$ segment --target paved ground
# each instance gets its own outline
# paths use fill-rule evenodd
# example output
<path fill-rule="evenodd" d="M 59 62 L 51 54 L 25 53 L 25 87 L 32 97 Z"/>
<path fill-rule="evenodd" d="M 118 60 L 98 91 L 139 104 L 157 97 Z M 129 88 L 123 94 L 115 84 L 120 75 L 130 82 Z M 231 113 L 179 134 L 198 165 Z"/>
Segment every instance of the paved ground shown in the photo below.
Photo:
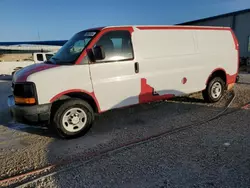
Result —
<path fill-rule="evenodd" d="M 242 74 L 240 82 L 235 89 L 237 98 L 224 116 L 205 124 L 199 124 L 193 128 L 170 135 L 163 136 L 157 139 L 109 153 L 86 162 L 80 161 L 75 161 L 76 167 L 54 175 L 37 182 L 31 186 L 52 187 L 250 187 L 250 128 L 248 118 L 250 111 L 238 108 L 244 104 L 250 102 L 250 75 Z M 34 169 L 66 159 L 82 156 L 84 161 L 87 152 L 99 152 L 118 145 L 159 133 L 212 117 L 222 110 L 226 103 L 226 99 L 217 105 L 207 105 L 200 99 L 200 95 L 195 95 L 190 98 L 168 102 L 159 102 L 150 104 L 140 105 L 130 108 L 112 111 L 100 115 L 90 132 L 83 137 L 71 140 L 61 140 L 47 130 L 39 128 L 26 126 L 11 122 L 7 109 L 6 98 L 10 93 L 10 81 L 0 81 L 0 107 L 0 150 L 1 178 Z"/>

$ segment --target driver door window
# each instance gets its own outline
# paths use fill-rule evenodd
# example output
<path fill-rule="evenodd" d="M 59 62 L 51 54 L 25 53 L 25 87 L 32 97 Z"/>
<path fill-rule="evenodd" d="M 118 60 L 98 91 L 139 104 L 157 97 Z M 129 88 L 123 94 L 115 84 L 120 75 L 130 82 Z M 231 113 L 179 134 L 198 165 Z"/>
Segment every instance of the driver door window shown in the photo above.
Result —
<path fill-rule="evenodd" d="M 103 49 L 105 54 L 105 59 L 100 62 L 111 62 L 120 61 L 131 60 L 134 58 L 133 55 L 133 50 L 132 46 L 131 37 L 130 33 L 127 31 L 112 31 L 103 35 L 100 39 L 96 44 L 98 46 L 102 46 Z"/>

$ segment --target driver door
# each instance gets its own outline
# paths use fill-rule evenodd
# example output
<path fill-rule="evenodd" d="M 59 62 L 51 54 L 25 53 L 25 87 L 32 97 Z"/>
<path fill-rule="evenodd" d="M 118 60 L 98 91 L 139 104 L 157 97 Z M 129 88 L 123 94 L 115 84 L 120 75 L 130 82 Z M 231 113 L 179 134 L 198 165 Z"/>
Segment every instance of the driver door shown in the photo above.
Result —
<path fill-rule="evenodd" d="M 111 31 L 104 34 L 95 45 L 102 46 L 105 54 L 105 58 L 103 60 L 90 64 L 90 68 L 93 88 L 102 112 L 110 109 L 122 107 L 139 103 L 138 97 L 140 93 L 140 79 L 139 72 L 135 70 L 135 65 L 136 61 L 134 55 L 132 45 L 131 36 L 130 32 L 125 30 L 124 31 L 118 30 L 120 31 Z"/>

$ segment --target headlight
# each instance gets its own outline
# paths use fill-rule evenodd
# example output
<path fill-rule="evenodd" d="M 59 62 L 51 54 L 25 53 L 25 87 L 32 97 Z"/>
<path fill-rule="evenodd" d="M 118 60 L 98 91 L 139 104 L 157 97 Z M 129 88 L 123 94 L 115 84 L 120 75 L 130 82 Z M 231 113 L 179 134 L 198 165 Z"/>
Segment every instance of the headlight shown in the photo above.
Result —
<path fill-rule="evenodd" d="M 35 84 L 31 82 L 26 82 L 22 83 L 15 83 L 13 86 L 13 91 L 15 102 L 16 104 L 23 105 L 30 105 L 37 104 L 37 100 Z"/>

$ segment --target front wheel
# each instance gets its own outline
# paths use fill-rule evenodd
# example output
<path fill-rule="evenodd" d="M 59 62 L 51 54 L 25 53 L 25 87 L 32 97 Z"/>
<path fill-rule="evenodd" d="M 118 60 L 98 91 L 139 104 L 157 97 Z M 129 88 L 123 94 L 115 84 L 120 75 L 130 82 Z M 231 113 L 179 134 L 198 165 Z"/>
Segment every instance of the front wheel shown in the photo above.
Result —
<path fill-rule="evenodd" d="M 66 100 L 61 102 L 61 103 L 52 115 L 52 119 L 51 126 L 53 126 L 53 129 L 58 133 L 60 137 L 65 138 L 71 138 L 80 136 L 86 133 L 90 128 L 92 124 L 94 119 L 94 115 L 93 110 L 90 105 L 86 102 L 80 99 L 68 99 Z"/>
<path fill-rule="evenodd" d="M 213 103 L 218 102 L 222 97 L 225 91 L 225 85 L 226 85 L 224 81 L 219 77 L 214 77 L 216 78 L 211 79 L 208 84 L 206 89 L 202 92 L 204 98 L 206 102 Z"/>

